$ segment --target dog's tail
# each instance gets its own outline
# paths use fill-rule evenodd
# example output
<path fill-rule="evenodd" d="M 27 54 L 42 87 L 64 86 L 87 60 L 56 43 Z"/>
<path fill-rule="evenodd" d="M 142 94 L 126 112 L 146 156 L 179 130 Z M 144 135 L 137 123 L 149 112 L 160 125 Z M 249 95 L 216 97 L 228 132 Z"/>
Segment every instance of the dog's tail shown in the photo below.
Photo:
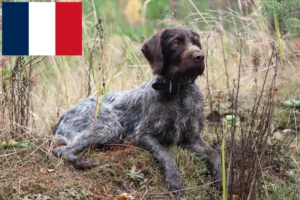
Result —
<path fill-rule="evenodd" d="M 55 124 L 52 128 L 52 134 L 55 135 L 58 127 L 60 124 L 63 118 L 62 116 L 59 121 L 57 121 L 59 122 Z"/>

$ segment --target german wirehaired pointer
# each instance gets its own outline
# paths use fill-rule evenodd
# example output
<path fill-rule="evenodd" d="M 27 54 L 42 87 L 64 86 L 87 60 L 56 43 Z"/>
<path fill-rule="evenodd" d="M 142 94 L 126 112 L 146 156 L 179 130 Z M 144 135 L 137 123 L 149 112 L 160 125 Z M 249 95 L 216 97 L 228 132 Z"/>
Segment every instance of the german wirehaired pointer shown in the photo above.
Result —
<path fill-rule="evenodd" d="M 92 97 L 86 98 L 70 108 L 61 118 L 53 130 L 56 139 L 65 144 L 53 150 L 55 156 L 65 158 L 77 168 L 86 169 L 94 167 L 96 164 L 78 155 L 84 150 L 91 146 L 102 146 L 106 144 L 114 144 L 126 140 L 135 140 L 138 146 L 150 152 L 159 162 L 164 173 L 164 182 L 168 190 L 176 194 L 183 188 L 179 172 L 174 159 L 164 146 L 179 145 L 189 150 L 207 162 L 217 186 L 221 187 L 221 161 L 219 152 L 207 144 L 203 139 L 201 133 L 204 126 L 205 117 L 203 111 L 203 98 L 194 80 L 203 73 L 205 67 L 204 56 L 199 39 L 199 35 L 191 30 L 181 27 L 176 27 L 162 30 L 144 43 L 141 50 L 153 69 L 154 79 L 134 89 L 105 95 L 100 98 L 99 104 L 101 107 L 95 118 L 96 98 Z"/>

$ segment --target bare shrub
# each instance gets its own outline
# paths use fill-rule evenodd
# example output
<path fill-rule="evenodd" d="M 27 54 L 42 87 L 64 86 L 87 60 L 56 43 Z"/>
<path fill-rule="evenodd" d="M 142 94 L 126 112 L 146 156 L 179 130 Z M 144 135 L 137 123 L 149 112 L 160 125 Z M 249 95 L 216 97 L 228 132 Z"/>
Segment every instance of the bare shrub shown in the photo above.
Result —
<path fill-rule="evenodd" d="M 27 139 L 26 135 L 22 135 L 28 128 L 30 120 L 30 91 L 32 87 L 33 80 L 32 79 L 32 67 L 36 65 L 42 61 L 45 57 L 37 57 L 30 59 L 27 63 L 22 55 L 15 58 L 14 64 L 12 67 L 6 62 L 1 63 L 2 71 L 2 77 L 1 81 L 2 85 L 2 93 L 3 97 L 1 99 L 1 113 L 5 123 L 6 127 L 7 133 L 10 139 L 17 139 L 15 140 Z"/>
<path fill-rule="evenodd" d="M 260 92 L 253 100 L 253 107 L 249 110 L 245 110 L 239 107 L 239 96 L 240 74 L 242 53 L 240 53 L 240 62 L 238 70 L 238 77 L 233 91 L 232 98 L 233 98 L 231 110 L 232 118 L 232 124 L 225 132 L 224 136 L 227 141 L 226 151 L 227 155 L 227 186 L 228 196 L 234 195 L 238 195 L 240 199 L 255 199 L 262 198 L 262 195 L 268 195 L 267 189 L 263 190 L 265 188 L 263 175 L 265 170 L 278 156 L 278 154 L 272 150 L 272 147 L 268 145 L 268 140 L 273 132 L 273 126 L 274 97 L 276 93 L 277 61 L 278 60 L 277 49 L 273 44 L 272 54 L 271 54 Z M 245 120 L 238 119 L 240 113 L 243 113 Z M 241 37 L 240 40 L 240 52 L 242 52 L 243 45 Z M 271 69 L 273 69 L 273 74 L 271 73 Z M 270 82 L 269 86 L 266 82 Z"/>

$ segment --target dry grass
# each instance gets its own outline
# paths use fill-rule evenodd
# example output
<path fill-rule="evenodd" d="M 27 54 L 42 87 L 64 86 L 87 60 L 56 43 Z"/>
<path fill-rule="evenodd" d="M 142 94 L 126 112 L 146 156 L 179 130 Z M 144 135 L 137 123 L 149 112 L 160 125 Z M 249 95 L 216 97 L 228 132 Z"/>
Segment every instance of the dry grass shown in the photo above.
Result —
<path fill-rule="evenodd" d="M 48 152 L 50 143 L 42 143 L 44 139 L 34 140 L 35 147 L 24 149 L 7 149 L 2 152 L 2 167 L 1 180 L 5 180 L 0 182 L 0 199 L 6 199 L 10 198 L 14 199 L 25 198 L 31 199 L 39 195 L 43 195 L 45 199 L 67 199 L 71 198 L 88 199 L 111 199 L 125 192 L 133 196 L 137 199 L 169 199 L 170 196 L 162 183 L 162 176 L 157 163 L 150 154 L 134 147 L 126 146 L 117 147 L 107 146 L 100 154 L 100 151 L 95 151 L 89 155 L 89 157 L 102 163 L 101 166 L 88 171 L 77 171 L 70 165 L 62 160 L 57 159 Z M 177 161 L 181 173 L 184 179 L 185 191 L 187 197 L 194 199 L 201 197 L 201 199 L 209 199 L 218 197 L 218 192 L 211 188 L 211 181 L 209 177 L 204 175 L 208 173 L 204 164 L 195 156 L 184 150 L 173 147 L 171 149 Z M 130 172 L 133 166 L 142 178 L 130 177 Z"/>

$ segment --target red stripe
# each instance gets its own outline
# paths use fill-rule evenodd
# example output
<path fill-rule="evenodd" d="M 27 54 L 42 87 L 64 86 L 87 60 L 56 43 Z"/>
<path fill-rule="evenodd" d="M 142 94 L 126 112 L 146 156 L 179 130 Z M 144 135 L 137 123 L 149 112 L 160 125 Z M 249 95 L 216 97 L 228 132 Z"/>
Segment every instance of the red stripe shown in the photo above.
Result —
<path fill-rule="evenodd" d="M 56 5 L 56 55 L 82 55 L 82 2 L 57 2 Z"/>

